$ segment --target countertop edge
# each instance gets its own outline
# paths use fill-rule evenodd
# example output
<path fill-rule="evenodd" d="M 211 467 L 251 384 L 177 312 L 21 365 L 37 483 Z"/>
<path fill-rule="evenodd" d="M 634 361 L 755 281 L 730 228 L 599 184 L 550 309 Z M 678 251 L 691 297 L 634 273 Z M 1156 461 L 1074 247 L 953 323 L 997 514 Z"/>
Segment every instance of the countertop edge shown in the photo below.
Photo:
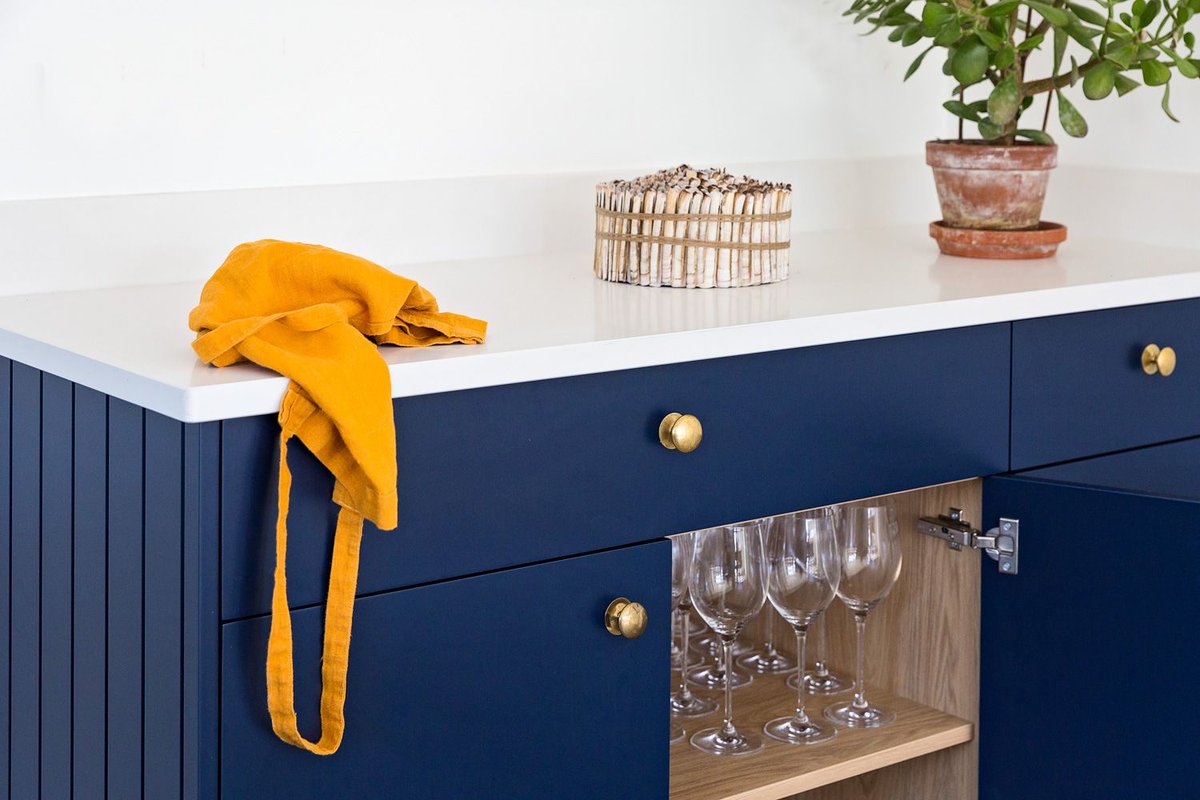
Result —
<path fill-rule="evenodd" d="M 851 341 L 1200 297 L 1200 272 L 967 298 L 942 300 L 914 305 L 844 312 L 809 317 L 535 348 L 457 358 L 390 364 L 393 398 L 482 388 Z M 266 375 L 258 379 L 194 387 L 178 387 L 0 328 L 0 355 L 188 424 L 275 413 L 288 381 L 284 377 Z"/>

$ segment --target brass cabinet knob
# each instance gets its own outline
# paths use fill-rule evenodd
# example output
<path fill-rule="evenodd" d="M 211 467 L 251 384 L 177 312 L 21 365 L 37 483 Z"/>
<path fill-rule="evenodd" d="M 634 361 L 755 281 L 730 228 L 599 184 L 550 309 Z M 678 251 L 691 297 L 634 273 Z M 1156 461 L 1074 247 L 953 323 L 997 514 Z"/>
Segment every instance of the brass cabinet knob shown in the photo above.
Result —
<path fill-rule="evenodd" d="M 681 453 L 690 453 L 698 447 L 702 439 L 703 431 L 700 421 L 693 415 L 674 412 L 664 417 L 659 427 L 659 440 L 664 447 L 670 450 L 676 450 Z"/>
<path fill-rule="evenodd" d="M 624 597 L 618 597 L 611 602 L 605 611 L 605 626 L 609 633 L 615 636 L 622 636 L 628 639 L 635 639 L 642 635 L 645 630 L 648 620 L 647 612 L 643 606 Z"/>
<path fill-rule="evenodd" d="M 1156 344 L 1147 344 L 1142 353 L 1141 362 L 1144 373 L 1151 375 L 1159 374 L 1164 377 L 1168 377 L 1174 372 L 1176 365 L 1176 353 L 1170 346 L 1161 348 Z"/>

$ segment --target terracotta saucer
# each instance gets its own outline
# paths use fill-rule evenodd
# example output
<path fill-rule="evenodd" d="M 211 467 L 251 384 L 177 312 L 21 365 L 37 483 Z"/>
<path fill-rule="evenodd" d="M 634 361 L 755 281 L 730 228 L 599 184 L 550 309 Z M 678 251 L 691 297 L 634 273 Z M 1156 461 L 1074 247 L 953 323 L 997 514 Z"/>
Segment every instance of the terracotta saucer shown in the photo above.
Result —
<path fill-rule="evenodd" d="M 1067 239 L 1067 227 L 1057 223 L 1042 221 L 1035 230 L 976 230 L 949 227 L 939 220 L 931 223 L 929 228 L 930 236 L 936 240 L 942 253 L 955 256 L 988 259 L 1033 259 L 1044 258 L 1054 255 L 1060 243 Z"/>

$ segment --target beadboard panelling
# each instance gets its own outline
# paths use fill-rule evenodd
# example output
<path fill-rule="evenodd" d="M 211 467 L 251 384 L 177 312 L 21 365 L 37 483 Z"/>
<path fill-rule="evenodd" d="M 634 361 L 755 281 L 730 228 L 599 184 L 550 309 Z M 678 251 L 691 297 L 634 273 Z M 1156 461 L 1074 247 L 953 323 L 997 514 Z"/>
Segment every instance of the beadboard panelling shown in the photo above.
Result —
<path fill-rule="evenodd" d="M 0 742 L 0 798 L 216 800 L 218 585 L 219 423 L 186 425 L 29 367 L 0 358 L 0 548 L 8 557 L 8 567 L 0 572 Z"/>

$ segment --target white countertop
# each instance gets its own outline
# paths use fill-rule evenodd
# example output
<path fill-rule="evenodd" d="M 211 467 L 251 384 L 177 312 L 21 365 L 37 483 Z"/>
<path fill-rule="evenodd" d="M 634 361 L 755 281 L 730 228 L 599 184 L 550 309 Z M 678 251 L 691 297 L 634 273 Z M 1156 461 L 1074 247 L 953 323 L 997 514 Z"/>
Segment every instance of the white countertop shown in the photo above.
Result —
<path fill-rule="evenodd" d="M 1200 251 L 1082 238 L 1066 242 L 1055 259 L 1027 262 L 974 261 L 940 256 L 922 226 L 853 232 L 797 234 L 791 246 L 792 278 L 777 285 L 740 289 L 655 289 L 605 283 L 591 276 L 591 252 L 407 265 L 394 268 L 435 292 L 443 309 L 488 319 L 488 343 L 415 349 L 382 348 L 391 369 L 393 397 L 418 395 L 1146 303 L 1200 296 Z M 0 297 L 0 354 L 188 423 L 276 412 L 286 380 L 251 364 L 219 369 L 202 365 L 192 353 L 186 319 L 199 294 L 200 284 L 192 283 Z"/>

